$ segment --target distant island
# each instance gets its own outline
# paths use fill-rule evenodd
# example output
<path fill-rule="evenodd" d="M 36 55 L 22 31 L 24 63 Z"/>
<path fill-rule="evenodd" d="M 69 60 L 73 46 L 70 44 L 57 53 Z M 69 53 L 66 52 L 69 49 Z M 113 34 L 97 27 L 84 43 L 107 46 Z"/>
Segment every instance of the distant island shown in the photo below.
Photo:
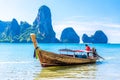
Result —
<path fill-rule="evenodd" d="M 104 32 L 100 30 L 99 30 L 95 32 L 95 34 L 89 37 L 87 34 L 83 34 L 82 39 L 83 42 L 86 43 L 107 43 L 108 41 L 108 39 Z"/>
<path fill-rule="evenodd" d="M 80 38 L 73 28 L 72 27 L 68 27 L 63 30 L 61 35 L 60 40 L 56 38 L 56 34 L 53 29 L 52 25 L 51 12 L 49 8 L 45 5 L 44 5 L 39 8 L 37 16 L 34 21 L 32 25 L 25 21 L 21 21 L 19 25 L 17 21 L 15 18 L 11 21 L 2 21 L 1 19 L 0 24 L 0 42 L 15 43 L 30 43 L 31 41 L 30 37 L 30 33 L 35 33 L 37 37 L 37 41 L 40 43 L 80 43 Z M 93 36 L 89 37 L 88 38 L 87 34 L 83 34 L 82 39 L 84 43 L 108 43 L 108 39 L 104 32 L 100 30 L 98 30 Z"/>

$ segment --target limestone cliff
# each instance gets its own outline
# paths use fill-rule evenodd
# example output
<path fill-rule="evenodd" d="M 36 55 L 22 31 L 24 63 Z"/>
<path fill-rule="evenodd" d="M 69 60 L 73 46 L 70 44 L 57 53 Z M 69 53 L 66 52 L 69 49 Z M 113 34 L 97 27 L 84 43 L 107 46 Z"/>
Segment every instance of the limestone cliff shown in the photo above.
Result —
<path fill-rule="evenodd" d="M 67 27 L 69 28 L 66 28 L 63 30 L 60 38 L 61 42 L 66 43 L 79 43 L 80 42 L 80 38 L 79 37 L 72 27 Z"/>

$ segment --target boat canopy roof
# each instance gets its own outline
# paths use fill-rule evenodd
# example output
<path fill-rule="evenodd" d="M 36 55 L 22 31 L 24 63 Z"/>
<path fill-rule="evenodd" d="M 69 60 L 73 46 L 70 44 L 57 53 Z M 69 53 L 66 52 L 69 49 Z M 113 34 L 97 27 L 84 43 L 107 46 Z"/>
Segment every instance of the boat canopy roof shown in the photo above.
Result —
<path fill-rule="evenodd" d="M 59 49 L 59 51 L 70 52 L 84 52 L 84 50 L 76 50 L 68 49 L 64 48 L 66 49 Z"/>

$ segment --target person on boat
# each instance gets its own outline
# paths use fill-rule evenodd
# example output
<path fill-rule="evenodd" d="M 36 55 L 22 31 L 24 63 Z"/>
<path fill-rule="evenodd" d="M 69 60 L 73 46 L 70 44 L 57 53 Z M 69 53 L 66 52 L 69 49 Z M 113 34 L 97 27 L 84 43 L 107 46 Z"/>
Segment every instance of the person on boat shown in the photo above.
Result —
<path fill-rule="evenodd" d="M 99 59 L 100 58 L 104 60 L 106 59 L 102 57 L 97 53 L 97 52 L 95 48 L 92 48 L 93 59 L 94 58 Z"/>
<path fill-rule="evenodd" d="M 91 50 L 91 48 L 86 44 L 85 43 L 86 48 L 85 49 L 87 52 L 87 57 L 89 57 L 89 53 Z"/>
<path fill-rule="evenodd" d="M 92 48 L 92 51 L 93 57 L 97 57 L 98 53 L 97 55 L 97 52 L 95 48 Z"/>

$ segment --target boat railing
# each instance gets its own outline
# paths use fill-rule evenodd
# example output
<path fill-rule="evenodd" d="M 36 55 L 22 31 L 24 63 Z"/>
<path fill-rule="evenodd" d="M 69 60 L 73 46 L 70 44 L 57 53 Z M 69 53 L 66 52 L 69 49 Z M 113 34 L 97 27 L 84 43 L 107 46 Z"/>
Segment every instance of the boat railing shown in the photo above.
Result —
<path fill-rule="evenodd" d="M 87 58 L 86 52 L 83 50 L 76 50 L 68 49 L 64 48 L 66 49 L 59 49 L 60 53 L 60 55 L 64 55 L 69 56 L 77 58 Z M 66 51 L 66 55 L 65 53 Z M 64 51 L 64 54 L 63 53 Z M 71 54 L 70 55 L 70 53 L 71 53 Z"/>

